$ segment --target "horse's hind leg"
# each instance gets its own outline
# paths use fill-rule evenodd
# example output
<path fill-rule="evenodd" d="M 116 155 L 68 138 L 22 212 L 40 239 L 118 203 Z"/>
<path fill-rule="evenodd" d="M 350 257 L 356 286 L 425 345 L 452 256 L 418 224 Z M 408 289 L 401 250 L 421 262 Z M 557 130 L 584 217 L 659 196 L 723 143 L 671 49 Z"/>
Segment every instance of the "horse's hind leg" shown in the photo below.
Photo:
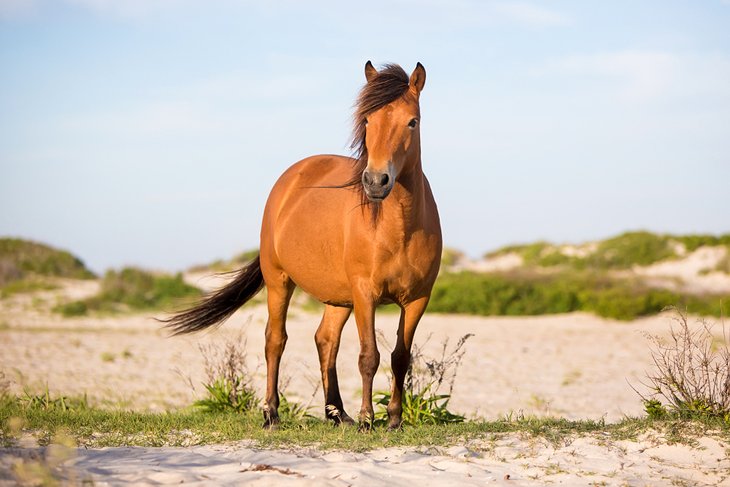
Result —
<path fill-rule="evenodd" d="M 295 286 L 289 277 L 282 272 L 277 278 L 267 281 L 267 299 L 269 315 L 265 335 L 265 355 L 267 366 L 267 380 L 266 395 L 264 407 L 264 428 L 275 428 L 279 421 L 278 411 L 279 401 L 278 383 L 280 362 L 287 339 L 286 326 L 286 316 L 289 303 Z"/>
<path fill-rule="evenodd" d="M 389 429 L 400 429 L 402 418 L 402 399 L 405 376 L 410 364 L 410 353 L 415 331 L 428 303 L 428 298 L 423 298 L 405 305 L 401 313 L 400 322 L 397 334 L 397 341 L 391 356 L 391 365 L 393 373 L 392 393 L 387 409 L 389 419 L 388 424 Z"/>
<path fill-rule="evenodd" d="M 321 322 L 315 336 L 319 356 L 325 400 L 325 413 L 327 418 L 332 420 L 337 424 L 354 422 L 345 412 L 339 389 L 336 367 L 336 360 L 343 328 L 351 312 L 351 308 L 338 307 L 326 305 Z"/>

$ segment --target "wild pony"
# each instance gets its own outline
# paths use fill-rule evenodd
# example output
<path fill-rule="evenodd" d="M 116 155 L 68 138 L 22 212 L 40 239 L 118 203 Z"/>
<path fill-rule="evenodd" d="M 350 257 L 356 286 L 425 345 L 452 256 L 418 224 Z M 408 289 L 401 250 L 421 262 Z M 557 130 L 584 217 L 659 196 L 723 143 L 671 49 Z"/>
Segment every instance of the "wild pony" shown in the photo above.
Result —
<path fill-rule="evenodd" d="M 275 183 L 264 210 L 258 257 L 241 269 L 230 283 L 206 297 L 197 305 L 166 320 L 174 334 L 192 333 L 223 322 L 266 285 L 269 316 L 265 332 L 266 342 L 267 385 L 264 409 L 264 428 L 278 425 L 278 381 L 280 362 L 287 340 L 286 315 L 293 289 L 297 286 L 326 305 L 315 338 L 321 369 L 327 417 L 337 423 L 354 421 L 344 412 L 335 364 L 343 328 L 353 309 L 360 342 L 359 367 L 362 379 L 362 403 L 359 414 L 360 425 L 367 429 L 373 420 L 372 383 L 380 360 L 374 325 L 375 311 L 378 304 L 395 303 L 401 308 L 396 344 L 391 356 L 393 377 L 391 398 L 387 407 L 389 428 L 401 427 L 403 382 L 410 362 L 410 353 L 415 331 L 426 308 L 439 269 L 442 243 L 439 215 L 429 184 L 423 173 L 421 159 L 419 98 L 427 75 L 420 62 L 409 77 L 399 65 L 386 65 L 378 72 L 368 60 L 365 66 L 366 83 L 359 93 L 355 109 L 353 139 L 354 158 L 334 155 L 315 155 L 294 164 Z"/>

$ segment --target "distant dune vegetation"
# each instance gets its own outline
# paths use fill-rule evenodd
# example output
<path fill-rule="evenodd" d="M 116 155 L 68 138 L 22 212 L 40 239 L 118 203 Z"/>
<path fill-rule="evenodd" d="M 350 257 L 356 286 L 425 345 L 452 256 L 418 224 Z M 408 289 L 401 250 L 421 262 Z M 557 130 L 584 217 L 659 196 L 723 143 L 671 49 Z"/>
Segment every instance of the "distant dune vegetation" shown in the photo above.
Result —
<path fill-rule="evenodd" d="M 627 320 L 656 313 L 673 306 L 697 315 L 726 316 L 730 311 L 730 235 L 662 235 L 641 231 L 626 233 L 606 240 L 577 244 L 556 244 L 541 242 L 508 246 L 486 254 L 481 259 L 471 260 L 457 249 L 447 248 L 443 252 L 441 274 L 435 286 L 429 308 L 430 312 L 488 315 L 533 315 L 585 311 L 609 318 Z M 134 268 L 107 271 L 100 280 L 98 293 L 85 299 L 60 302 L 54 309 L 66 316 L 84 315 L 90 312 L 116 313 L 120 312 L 171 308 L 182 300 L 190 300 L 201 295 L 201 291 L 185 282 L 182 274 L 171 275 Z M 75 279 L 96 279 L 77 256 L 43 244 L 17 239 L 0 239 L 0 298 L 17 293 L 52 289 L 58 286 L 58 278 Z M 220 260 L 189 269 L 187 273 L 202 274 L 236 269 L 257 255 L 257 249 L 240 253 L 227 261 Z"/>
<path fill-rule="evenodd" d="M 606 240 L 575 245 L 558 245 L 545 242 L 508 246 L 487 254 L 481 261 L 470 261 L 457 251 L 448 248 L 444 253 L 442 274 L 436 284 L 429 309 L 433 312 L 466 313 L 482 315 L 532 315 L 581 311 L 592 312 L 604 317 L 626 320 L 657 313 L 671 306 L 699 315 L 726 316 L 730 311 L 730 234 L 720 236 L 704 235 L 672 236 L 641 231 L 626 233 Z"/>

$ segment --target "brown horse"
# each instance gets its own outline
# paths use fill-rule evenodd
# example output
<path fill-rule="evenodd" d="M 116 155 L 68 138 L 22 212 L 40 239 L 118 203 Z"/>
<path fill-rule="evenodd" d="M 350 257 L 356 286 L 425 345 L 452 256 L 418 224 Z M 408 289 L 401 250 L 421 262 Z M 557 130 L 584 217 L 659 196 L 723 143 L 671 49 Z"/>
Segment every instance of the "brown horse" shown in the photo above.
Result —
<path fill-rule="evenodd" d="M 356 150 L 356 158 L 331 155 L 312 156 L 291 166 L 274 185 L 265 208 L 261 232 L 259 257 L 239 271 L 235 279 L 194 307 L 169 318 L 168 325 L 175 334 L 194 332 L 222 322 L 266 285 L 269 318 L 266 328 L 267 389 L 264 408 L 265 428 L 278 424 L 278 379 L 280 362 L 287 339 L 285 323 L 290 298 L 296 285 L 326 305 L 315 339 L 320 361 L 327 417 L 336 422 L 354 422 L 344 411 L 337 380 L 336 361 L 343 326 L 354 309 L 360 344 L 359 367 L 362 378 L 362 403 L 359 415 L 360 424 L 367 428 L 373 420 L 372 381 L 380 360 L 374 325 L 375 309 L 379 304 L 396 303 L 401 309 L 396 345 L 391 355 L 393 376 L 391 400 L 387 408 L 389 429 L 401 426 L 403 382 L 410 362 L 410 351 L 416 327 L 426 308 L 439 269 L 442 242 L 439 218 L 435 201 L 421 164 L 419 96 L 425 84 L 426 72 L 419 62 L 410 77 L 398 65 L 386 65 L 379 73 L 368 60 L 364 70 L 367 82 L 360 92 L 356 106 L 352 147 Z"/>

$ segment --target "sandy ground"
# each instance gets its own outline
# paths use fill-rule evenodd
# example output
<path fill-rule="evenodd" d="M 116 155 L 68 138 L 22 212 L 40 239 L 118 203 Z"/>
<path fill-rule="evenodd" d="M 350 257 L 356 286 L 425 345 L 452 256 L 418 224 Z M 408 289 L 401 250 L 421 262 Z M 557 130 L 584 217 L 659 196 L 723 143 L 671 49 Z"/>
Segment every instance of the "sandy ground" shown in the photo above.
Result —
<path fill-rule="evenodd" d="M 59 469 L 74 481 L 92 478 L 97 485 L 155 485 L 159 484 L 274 485 L 412 485 L 415 481 L 427 485 L 543 485 L 548 482 L 579 485 L 730 485 L 730 446 L 717 438 L 703 438 L 696 446 L 670 445 L 660 437 L 649 437 L 637 442 L 610 442 L 599 435 L 577 438 L 558 446 L 516 435 L 501 435 L 450 448 L 380 450 L 364 454 L 309 450 L 261 451 L 246 443 L 188 448 L 120 448 L 76 451 Z M 574 419 L 604 418 L 608 421 L 642 413 L 642 405 L 632 385 L 642 391 L 641 380 L 652 364 L 646 334 L 666 336 L 673 321 L 670 314 L 624 323 L 579 313 L 538 317 L 501 318 L 425 315 L 415 339 L 426 355 L 437 356 L 446 340 L 453 344 L 463 335 L 472 334 L 454 388 L 450 409 L 468 416 L 495 419 L 508 414 L 552 414 Z M 47 385 L 52 395 L 88 395 L 90 403 L 159 411 L 188 405 L 202 394 L 205 371 L 199 344 L 214 344 L 244 336 L 253 385 L 261 396 L 264 390 L 263 339 L 266 314 L 261 306 L 242 309 L 219 330 L 197 336 L 169 338 L 149 316 L 63 319 L 45 311 L 61 295 L 82 296 L 95 293 L 95 283 L 82 283 L 32 297 L 25 296 L 0 301 L 0 368 L 17 394 L 26 386 L 38 391 Z M 313 337 L 320 316 L 297 309 L 291 311 L 288 327 L 289 339 L 282 367 L 287 398 L 313 405 L 318 415 L 323 407 L 316 350 Z M 340 382 L 346 409 L 353 414 L 359 402 L 360 378 L 357 369 L 358 342 L 352 318 L 344 330 L 339 359 Z M 0 451 L 0 484 L 11 485 L 9 468 L 17 459 L 45 455 L 37 447 Z M 393 342 L 398 316 L 386 313 L 378 315 L 377 326 L 387 341 Z M 388 388 L 386 363 L 376 376 L 375 390 Z M 388 358 L 388 348 L 381 343 L 382 358 Z"/>

